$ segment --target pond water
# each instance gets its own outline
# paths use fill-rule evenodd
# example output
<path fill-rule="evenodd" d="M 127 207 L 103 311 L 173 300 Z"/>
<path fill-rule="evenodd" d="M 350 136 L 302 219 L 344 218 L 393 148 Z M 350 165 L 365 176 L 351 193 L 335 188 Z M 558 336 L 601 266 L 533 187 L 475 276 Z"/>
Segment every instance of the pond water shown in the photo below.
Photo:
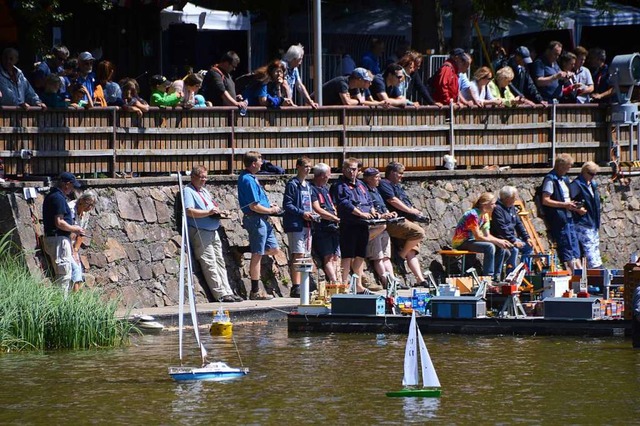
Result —
<path fill-rule="evenodd" d="M 448 424 L 640 424 L 640 351 L 631 349 L 630 339 L 612 338 L 537 337 L 439 335 L 424 336 L 443 388 L 441 399 L 386 398 L 385 391 L 401 389 L 402 365 L 406 335 L 358 334 L 288 334 L 285 321 L 253 324 L 235 324 L 234 335 L 243 363 L 251 369 L 249 376 L 226 382 L 175 383 L 168 375 L 166 367 L 177 364 L 177 331 L 136 337 L 130 347 L 113 350 L 0 355 L 0 370 L 3 376 L 0 388 L 0 424 L 166 424 L 170 425 L 281 424 Z M 240 366 L 233 339 L 214 337 L 204 334 L 212 360 L 225 360 L 232 366 Z M 195 366 L 199 360 L 194 347 L 186 352 Z"/>

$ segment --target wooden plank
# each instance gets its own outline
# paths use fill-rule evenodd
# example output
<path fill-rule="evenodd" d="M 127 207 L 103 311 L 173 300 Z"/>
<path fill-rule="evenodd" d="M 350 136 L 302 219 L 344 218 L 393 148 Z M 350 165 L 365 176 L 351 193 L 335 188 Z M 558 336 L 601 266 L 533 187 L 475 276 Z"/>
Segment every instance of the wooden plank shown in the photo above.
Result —
<path fill-rule="evenodd" d="M 110 127 L 2 127 L 0 130 L 0 134 L 89 134 L 112 133 L 112 128 Z"/>

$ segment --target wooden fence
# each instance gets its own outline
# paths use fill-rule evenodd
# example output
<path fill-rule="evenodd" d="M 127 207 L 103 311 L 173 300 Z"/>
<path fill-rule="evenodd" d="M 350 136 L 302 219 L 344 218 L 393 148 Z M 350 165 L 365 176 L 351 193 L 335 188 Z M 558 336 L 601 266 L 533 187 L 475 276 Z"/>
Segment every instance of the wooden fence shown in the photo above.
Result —
<path fill-rule="evenodd" d="M 0 154 L 7 174 L 53 175 L 65 170 L 90 177 L 103 175 L 109 177 L 124 173 L 151 175 L 189 169 L 196 163 L 204 164 L 212 173 L 229 174 L 242 169 L 242 154 L 250 150 L 259 150 L 266 159 L 289 170 L 295 169 L 295 160 L 302 154 L 335 167 L 339 166 L 343 158 L 352 156 L 362 159 L 366 166 L 384 167 L 391 160 L 401 161 L 410 170 L 430 170 L 442 166 L 442 155 L 454 153 L 460 167 L 474 168 L 489 165 L 508 165 L 515 168 L 548 166 L 554 152 L 569 152 L 579 162 L 591 160 L 601 163 L 608 162 L 612 133 L 607 109 L 596 105 L 558 105 L 541 108 L 470 108 L 460 109 L 428 107 L 398 109 L 325 107 L 315 110 L 305 107 L 276 110 L 252 108 L 242 117 L 235 108 L 173 109 L 153 109 L 142 117 L 112 108 L 98 108 L 87 110 L 49 110 L 4 108 L 0 110 Z M 629 158 L 629 140 L 634 141 L 632 134 L 620 142 L 624 160 Z M 628 132 L 620 132 L 622 138 L 627 137 Z"/>

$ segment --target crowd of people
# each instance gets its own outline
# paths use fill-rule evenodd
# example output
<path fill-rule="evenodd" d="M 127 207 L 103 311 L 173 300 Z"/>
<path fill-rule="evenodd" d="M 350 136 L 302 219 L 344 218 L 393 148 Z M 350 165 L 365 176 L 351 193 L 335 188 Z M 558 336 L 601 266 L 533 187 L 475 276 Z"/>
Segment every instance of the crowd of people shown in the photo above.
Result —
<path fill-rule="evenodd" d="M 416 285 L 428 287 L 418 257 L 426 229 L 421 224 L 429 222 L 423 212 L 415 207 L 402 185 L 405 166 L 392 160 L 382 173 L 375 167 L 364 168 L 357 158 L 346 158 L 342 165 L 341 174 L 330 187 L 331 167 L 324 163 L 313 164 L 308 157 L 300 157 L 296 164 L 296 175 L 287 182 L 281 206 L 273 205 L 258 179 L 263 160 L 259 152 L 249 151 L 243 157 L 244 168 L 237 180 L 238 201 L 242 215 L 242 225 L 248 233 L 250 256 L 249 272 L 251 283 L 249 300 L 268 300 L 273 298 L 273 290 L 260 287 L 262 257 L 281 254 L 272 221 L 274 216 L 282 216 L 282 227 L 287 235 L 291 278 L 290 297 L 300 297 L 301 275 L 295 264 L 303 259 L 314 258 L 322 269 L 328 284 L 354 284 L 357 294 L 370 294 L 396 281 L 396 270 L 406 265 L 414 276 Z M 580 258 L 586 258 L 588 268 L 602 268 L 602 262 L 599 250 L 600 198 L 594 178 L 600 169 L 591 161 L 585 162 L 579 175 L 571 182 L 566 175 L 574 162 L 568 154 L 561 154 L 555 160 L 555 167 L 543 178 L 541 199 L 551 238 L 556 243 L 558 259 L 570 271 L 581 267 Z M 453 234 L 452 248 L 483 255 L 482 273 L 498 283 L 521 262 L 520 255 L 532 255 L 533 243 L 515 208 L 519 190 L 512 186 L 503 186 L 497 196 L 490 192 L 483 193 L 459 220 Z M 52 261 L 56 277 L 66 290 L 83 281 L 78 252 L 86 227 L 87 213 L 96 203 L 96 195 L 88 191 L 71 203 L 68 198 L 80 185 L 73 174 L 64 171 L 45 200 L 43 206 L 44 235 L 43 248 Z M 191 171 L 189 184 L 184 187 L 182 197 L 193 255 L 200 265 L 207 286 L 215 302 L 238 302 L 244 300 L 233 292 L 228 280 L 220 234 L 221 218 L 225 213 L 205 186 L 209 173 L 203 165 L 195 165 Z M 362 278 L 367 263 L 377 282 L 364 282 Z M 394 266 L 392 259 L 402 263 Z"/>
<path fill-rule="evenodd" d="M 384 43 L 378 39 L 373 39 L 371 49 L 364 54 L 359 66 L 347 55 L 347 66 L 343 65 L 338 76 L 323 84 L 322 93 L 323 105 L 401 107 L 424 105 L 450 105 L 485 107 L 493 106 L 546 105 L 554 100 L 563 103 L 609 102 L 614 93 L 610 84 L 605 50 L 598 48 L 588 50 L 578 45 L 573 52 L 564 50 L 560 42 L 554 41 L 534 60 L 527 46 L 517 47 L 510 56 L 504 55 L 488 67 L 483 65 L 474 71 L 470 80 L 467 75 L 472 64 L 472 55 L 459 48 L 453 49 L 444 64 L 427 81 L 422 78 L 423 55 L 410 49 L 407 43 L 400 43 L 400 47 L 387 61 L 383 61 Z M 115 106 L 140 115 L 148 111 L 149 106 L 194 108 L 212 106 L 234 106 L 244 110 L 248 106 L 264 106 L 272 108 L 293 107 L 302 104 L 317 108 L 318 104 L 301 79 L 300 66 L 304 57 L 304 47 L 299 44 L 290 46 L 281 59 L 276 59 L 235 81 L 232 75 L 240 63 L 240 57 L 233 51 L 227 52 L 207 70 L 188 72 L 186 76 L 172 80 L 158 73 L 149 79 L 150 95 L 148 103 L 140 97 L 140 83 L 131 77 L 115 82 L 116 66 L 108 60 L 97 61 L 90 52 L 83 52 L 72 58 L 66 46 L 54 46 L 46 57 L 25 73 L 16 66 L 19 57 L 17 49 L 7 48 L 2 52 L 0 64 L 0 105 L 7 106 L 62 108 L 86 108 Z"/>

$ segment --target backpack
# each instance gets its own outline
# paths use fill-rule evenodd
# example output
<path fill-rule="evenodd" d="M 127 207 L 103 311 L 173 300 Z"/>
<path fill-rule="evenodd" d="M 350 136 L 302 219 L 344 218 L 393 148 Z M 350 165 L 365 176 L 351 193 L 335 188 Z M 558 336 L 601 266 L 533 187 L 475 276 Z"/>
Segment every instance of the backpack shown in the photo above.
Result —
<path fill-rule="evenodd" d="M 544 184 L 544 180 L 542 184 L 538 185 L 535 189 L 534 199 L 535 207 L 536 205 L 537 217 L 547 220 L 545 218 L 545 213 L 544 206 L 542 202 L 542 189 Z"/>
<path fill-rule="evenodd" d="M 235 80 L 235 84 L 236 94 L 242 94 L 249 88 L 253 86 L 258 83 L 255 73 L 248 73 L 239 77 Z"/>

